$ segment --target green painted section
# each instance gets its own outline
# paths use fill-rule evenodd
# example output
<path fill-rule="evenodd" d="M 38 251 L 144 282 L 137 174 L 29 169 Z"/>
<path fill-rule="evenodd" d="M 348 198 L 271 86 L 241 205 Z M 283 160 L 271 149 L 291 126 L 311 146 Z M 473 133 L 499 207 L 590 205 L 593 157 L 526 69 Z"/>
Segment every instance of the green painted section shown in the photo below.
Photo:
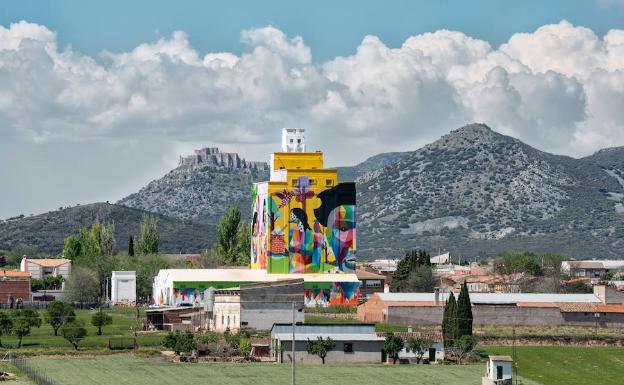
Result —
<path fill-rule="evenodd" d="M 252 282 L 248 281 L 244 282 L 219 281 L 205 282 L 196 282 L 188 281 L 186 282 L 183 281 L 179 282 L 173 282 L 173 289 L 206 289 L 212 287 L 219 289 L 224 289 L 228 288 L 237 287 L 244 284 L 249 284 L 258 283 L 260 282 Z M 304 289 L 331 289 L 334 282 L 304 282 Z"/>
<path fill-rule="evenodd" d="M 237 287 L 243 284 L 252 284 L 258 282 L 245 281 L 241 282 L 223 281 L 213 281 L 209 282 L 203 281 L 199 282 L 185 281 L 177 281 L 173 283 L 173 289 L 206 289 L 212 287 L 219 289 Z"/>

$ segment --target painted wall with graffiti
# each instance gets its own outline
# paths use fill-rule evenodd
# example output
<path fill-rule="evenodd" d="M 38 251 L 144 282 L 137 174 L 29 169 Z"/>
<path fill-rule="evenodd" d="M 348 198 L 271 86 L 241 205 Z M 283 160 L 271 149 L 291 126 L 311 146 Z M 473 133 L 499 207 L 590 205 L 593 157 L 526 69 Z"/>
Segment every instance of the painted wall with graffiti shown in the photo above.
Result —
<path fill-rule="evenodd" d="M 310 307 L 323 306 L 321 307 L 332 306 L 355 306 L 359 305 L 360 297 L 359 282 L 334 282 L 332 283 L 307 283 L 304 285 L 305 291 L 305 305 Z"/>
<path fill-rule="evenodd" d="M 251 267 L 266 269 L 270 273 L 353 273 L 355 268 L 356 237 L 355 202 L 355 183 L 346 183 L 334 184 L 335 175 L 317 172 L 317 176 L 295 175 L 290 183 L 276 182 L 259 183 L 255 187 L 253 196 L 254 202 L 251 235 Z"/>

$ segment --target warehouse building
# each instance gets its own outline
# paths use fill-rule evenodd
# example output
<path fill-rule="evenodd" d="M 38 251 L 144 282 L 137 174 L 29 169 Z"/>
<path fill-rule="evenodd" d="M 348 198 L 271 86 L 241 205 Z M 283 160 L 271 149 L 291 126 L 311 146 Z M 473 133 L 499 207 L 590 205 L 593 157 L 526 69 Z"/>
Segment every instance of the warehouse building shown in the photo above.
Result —
<path fill-rule="evenodd" d="M 170 306 L 188 305 L 193 306 L 203 306 L 206 290 L 211 287 L 217 289 L 229 289 L 239 287 L 244 284 L 266 283 L 303 279 L 304 285 L 303 300 L 306 306 L 323 306 L 350 303 L 349 299 L 356 295 L 359 303 L 359 281 L 355 274 L 345 274 L 333 273 L 318 274 L 306 273 L 268 274 L 266 270 L 260 269 L 162 269 L 154 279 L 153 290 L 153 301 L 155 305 Z"/>
<path fill-rule="evenodd" d="M 566 325 L 616 327 L 624 327 L 624 294 L 606 286 L 595 286 L 593 294 L 543 294 L 521 293 L 471 293 L 470 297 L 473 307 L 474 324 L 479 325 Z M 376 293 L 365 303 L 359 306 L 357 314 L 358 319 L 365 322 L 382 322 L 401 325 L 438 325 L 442 323 L 443 309 L 448 293 Z"/>
<path fill-rule="evenodd" d="M 307 340 L 315 340 L 319 337 L 324 339 L 331 338 L 335 344 L 334 348 L 329 351 L 325 359 L 325 363 L 382 363 L 384 358 L 383 347 L 385 338 L 376 334 L 374 324 L 296 324 L 295 329 L 295 359 L 297 363 L 321 363 L 321 359 L 317 356 L 307 352 Z M 293 337 L 292 324 L 276 324 L 271 328 L 271 356 L 279 363 L 292 363 L 292 343 Z"/>

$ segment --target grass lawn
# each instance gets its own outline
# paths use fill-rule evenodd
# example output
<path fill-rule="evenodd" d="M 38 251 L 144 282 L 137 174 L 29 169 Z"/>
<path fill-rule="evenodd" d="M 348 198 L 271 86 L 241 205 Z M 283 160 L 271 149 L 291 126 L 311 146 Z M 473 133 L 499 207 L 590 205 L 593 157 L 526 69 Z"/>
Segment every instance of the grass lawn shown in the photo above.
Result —
<path fill-rule="evenodd" d="M 523 346 L 516 348 L 518 369 L 520 375 L 546 385 L 567 385 L 571 384 L 594 385 L 624 384 L 624 348 L 618 347 L 584 347 L 562 346 Z M 488 347 L 483 348 L 487 353 L 511 355 L 511 347 Z"/>
<path fill-rule="evenodd" d="M 290 384 L 290 366 L 267 363 L 237 364 L 216 363 L 202 364 L 177 364 L 161 362 L 155 358 L 143 358 L 132 355 L 113 355 L 94 358 L 84 357 L 69 359 L 43 358 L 32 360 L 32 365 L 46 371 L 47 374 L 61 383 L 69 385 L 90 384 L 122 384 L 151 385 L 155 384 L 188 385 L 202 384 L 255 385 L 271 385 Z M 375 385 L 386 384 L 440 385 L 479 385 L 484 371 L 484 364 L 460 366 L 424 365 L 398 365 L 394 366 L 378 365 L 324 365 L 309 364 L 297 366 L 297 384 L 341 384 Z M 537 385 L 533 382 L 525 381 L 524 385 Z"/>
<path fill-rule="evenodd" d="M 80 348 L 88 350 L 106 348 L 110 337 L 132 336 L 131 328 L 136 316 L 136 310 L 132 308 L 115 308 L 104 310 L 113 318 L 113 323 L 103 327 L 101 336 L 97 336 L 97 328 L 91 325 L 91 317 L 96 310 L 75 310 L 77 319 L 84 320 L 88 335 L 78 344 Z M 16 349 L 18 339 L 11 335 L 3 335 L 1 340 L 4 349 L 0 349 L 0 353 L 9 349 L 17 353 L 26 354 L 54 354 L 74 350 L 70 343 L 61 336 L 55 336 L 52 327 L 44 321 L 44 311 L 39 311 L 43 322 L 40 328 L 31 328 L 31 333 L 22 339 L 22 348 Z M 141 334 L 137 338 L 140 347 L 160 345 L 162 338 L 162 333 Z M 10 310 L 4 310 L 5 314 L 10 314 Z"/>

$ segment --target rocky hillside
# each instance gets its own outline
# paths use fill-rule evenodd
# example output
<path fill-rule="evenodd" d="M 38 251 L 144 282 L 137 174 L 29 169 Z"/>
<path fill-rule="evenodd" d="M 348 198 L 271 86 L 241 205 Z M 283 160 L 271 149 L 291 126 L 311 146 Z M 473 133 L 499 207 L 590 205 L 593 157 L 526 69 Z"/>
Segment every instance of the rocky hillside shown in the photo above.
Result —
<path fill-rule="evenodd" d="M 217 148 L 195 150 L 195 155 L 180 158 L 180 165 L 161 178 L 153 181 L 136 193 L 124 198 L 117 202 L 118 204 L 162 214 L 176 218 L 210 224 L 216 224 L 229 205 L 236 204 L 240 209 L 244 218 L 249 218 L 251 204 L 250 199 L 252 182 L 269 179 L 268 164 L 260 162 L 249 162 L 241 158 L 236 153 L 221 153 Z"/>
<path fill-rule="evenodd" d="M 338 174 L 340 181 L 354 181 L 359 177 L 369 172 L 379 169 L 403 159 L 409 156 L 410 152 L 391 152 L 387 153 L 384 153 L 373 156 L 354 166 L 346 167 L 338 167 Z"/>
<path fill-rule="evenodd" d="M 62 251 L 64 238 L 69 235 L 77 232 L 80 227 L 89 226 L 98 218 L 102 222 L 113 221 L 115 228 L 116 250 L 127 250 L 129 236 L 138 234 L 141 219 L 145 211 L 107 203 L 96 203 L 87 205 L 77 206 L 29 217 L 18 218 L 6 221 L 0 221 L 0 250 L 10 250 L 18 244 L 35 246 L 39 252 L 55 255 Z M 215 228 L 211 225 L 195 223 L 165 216 L 159 215 L 159 231 L 161 239 L 160 251 L 168 253 L 189 252 L 200 252 L 211 245 L 215 237 Z"/>
<path fill-rule="evenodd" d="M 624 217 L 619 200 L 624 192 L 621 163 L 617 163 L 619 150 L 600 152 L 591 157 L 579 159 L 553 155 L 539 151 L 513 138 L 497 134 L 484 125 L 473 124 L 454 131 L 435 142 L 409 154 L 406 158 L 358 177 L 358 249 L 362 256 L 396 255 L 411 247 L 422 247 L 433 250 L 444 249 L 461 255 L 490 255 L 502 250 L 513 249 L 561 252 L 576 256 L 618 257 L 624 247 Z"/>
<path fill-rule="evenodd" d="M 341 180 L 356 180 L 358 192 L 358 254 L 360 258 L 398 256 L 406 249 L 420 247 L 435 251 L 439 249 L 470 256 L 491 255 L 499 251 L 512 249 L 561 252 L 580 257 L 623 257 L 624 243 L 624 148 L 605 149 L 583 159 L 552 155 L 535 149 L 513 138 L 498 134 L 485 125 L 473 124 L 454 131 L 435 142 L 413 152 L 379 154 L 356 166 L 338 168 Z M 200 149 L 192 155 L 181 158 L 179 167 L 117 203 L 187 220 L 214 225 L 229 204 L 237 204 L 248 219 L 250 209 L 249 194 L 252 182 L 268 179 L 267 163 L 245 161 L 235 154 L 224 154 L 215 149 Z"/>

